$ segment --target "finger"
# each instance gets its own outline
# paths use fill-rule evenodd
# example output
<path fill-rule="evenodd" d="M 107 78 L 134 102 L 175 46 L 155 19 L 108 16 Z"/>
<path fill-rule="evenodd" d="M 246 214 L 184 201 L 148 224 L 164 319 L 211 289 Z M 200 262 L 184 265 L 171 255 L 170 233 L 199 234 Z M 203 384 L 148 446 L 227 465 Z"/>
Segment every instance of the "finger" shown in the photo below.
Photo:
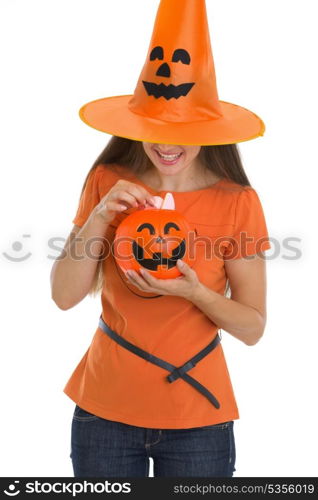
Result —
<path fill-rule="evenodd" d="M 192 270 L 188 264 L 184 261 L 182 259 L 178 259 L 177 262 L 177 266 L 180 271 L 184 274 L 186 275 L 190 273 Z"/>
<path fill-rule="evenodd" d="M 105 208 L 110 211 L 115 210 L 113 211 L 117 211 L 119 210 L 121 211 L 128 208 L 125 205 L 121 205 L 121 204 L 115 201 L 106 201 L 104 207 Z"/>
<path fill-rule="evenodd" d="M 146 285 L 148 285 L 147 284 L 143 278 L 137 272 L 133 270 L 130 270 L 126 272 L 126 274 L 131 281 L 138 284 L 139 286 Z"/>
<path fill-rule="evenodd" d="M 155 291 L 148 284 L 137 272 L 133 271 L 127 271 L 126 274 L 128 278 L 134 285 L 138 286 L 141 290 L 145 291 L 149 291 L 151 292 Z"/>
<path fill-rule="evenodd" d="M 149 203 L 153 205 L 155 204 L 155 201 L 152 195 L 144 188 L 133 183 L 128 182 L 128 186 L 127 188 L 128 192 L 134 196 L 137 199 L 140 204 L 144 203 L 145 200 Z"/>
<path fill-rule="evenodd" d="M 129 203 L 127 204 L 133 207 L 137 207 L 138 205 L 138 201 L 135 196 L 132 195 L 132 194 L 125 190 L 116 190 L 112 195 L 115 201 L 119 202 L 123 201 Z"/>
<path fill-rule="evenodd" d="M 142 267 L 139 271 L 144 279 L 150 286 L 154 287 L 158 287 L 158 284 L 160 287 L 160 283 L 164 281 L 166 284 L 167 280 L 162 280 L 155 277 L 145 269 L 143 268 Z"/>
<path fill-rule="evenodd" d="M 177 278 L 169 279 L 160 279 L 155 277 L 149 272 L 142 267 L 139 271 L 142 275 L 144 279 L 153 292 L 164 294 L 167 293 L 174 294 L 176 290 L 176 280 L 181 279 L 186 280 L 185 276 L 178 276 Z"/>
<path fill-rule="evenodd" d="M 100 203 L 96 208 L 96 214 L 100 215 L 104 218 L 108 218 L 108 215 L 113 212 L 122 212 L 127 209 L 127 207 L 116 202 L 112 201 L 107 201 L 103 203 L 101 201 Z"/>

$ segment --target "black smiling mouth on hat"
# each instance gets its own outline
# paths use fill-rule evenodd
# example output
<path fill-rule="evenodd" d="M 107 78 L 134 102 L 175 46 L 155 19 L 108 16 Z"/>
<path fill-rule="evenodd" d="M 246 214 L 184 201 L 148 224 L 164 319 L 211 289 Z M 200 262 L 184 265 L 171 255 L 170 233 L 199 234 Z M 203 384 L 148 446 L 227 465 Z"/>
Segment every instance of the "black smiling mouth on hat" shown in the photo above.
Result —
<path fill-rule="evenodd" d="M 191 89 L 194 85 L 194 83 L 187 83 L 176 86 L 172 84 L 168 85 L 162 84 L 157 84 L 150 82 L 143 81 L 144 86 L 149 96 L 153 96 L 158 99 L 158 98 L 163 97 L 168 100 L 173 98 L 177 99 L 183 96 L 187 96 Z"/>
<path fill-rule="evenodd" d="M 142 82 L 148 95 L 149 96 L 153 96 L 157 99 L 162 97 L 168 100 L 173 98 L 178 99 L 183 96 L 183 97 L 187 96 L 195 84 L 195 82 L 185 83 L 177 85 L 160 83 L 160 84 L 143 80 Z M 189 52 L 184 49 L 180 48 L 174 51 L 171 62 L 174 63 L 181 63 L 185 65 L 190 65 L 191 59 Z M 160 60 L 163 61 L 164 57 L 164 49 L 160 46 L 155 46 L 150 53 L 150 61 Z M 166 78 L 171 78 L 171 71 L 170 66 L 166 63 L 162 63 L 156 72 L 156 76 Z"/>
<path fill-rule="evenodd" d="M 185 240 L 183 239 L 179 245 L 172 251 L 172 256 L 168 258 L 162 256 L 162 252 L 153 252 L 153 259 L 144 258 L 144 252 L 143 248 L 134 241 L 132 245 L 133 254 L 137 262 L 142 266 L 147 269 L 156 271 L 158 268 L 158 266 L 166 265 L 170 269 L 176 266 L 177 259 L 182 259 L 185 254 L 186 247 L 185 246 Z"/>

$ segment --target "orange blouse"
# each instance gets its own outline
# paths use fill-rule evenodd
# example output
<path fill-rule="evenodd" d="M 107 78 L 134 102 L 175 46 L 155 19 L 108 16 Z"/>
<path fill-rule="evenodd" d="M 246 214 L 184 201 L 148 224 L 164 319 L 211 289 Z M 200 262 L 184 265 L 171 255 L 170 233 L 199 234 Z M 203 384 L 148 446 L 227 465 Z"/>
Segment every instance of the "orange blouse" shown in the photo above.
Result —
<path fill-rule="evenodd" d="M 189 374 L 209 390 L 220 403 L 220 408 L 216 408 L 199 392 L 181 378 L 171 383 L 167 380 L 167 371 L 143 359 L 116 343 L 97 326 L 90 345 L 73 372 L 64 389 L 64 393 L 82 408 L 103 418 L 148 428 L 189 428 L 210 425 L 240 418 L 221 342 L 217 347 L 190 370 Z M 220 328 L 190 301 L 181 297 L 165 295 L 159 297 L 146 293 L 126 282 L 115 261 L 112 250 L 103 259 L 104 285 L 101 295 L 102 315 L 105 322 L 120 335 L 133 344 L 176 366 L 180 366 L 211 342 Z M 226 280 L 224 260 L 246 256 L 271 248 L 262 206 L 256 191 L 249 186 L 245 187 L 226 179 L 222 179 L 210 187 L 188 192 L 173 192 L 175 208 L 185 216 L 197 235 L 195 261 L 192 267 L 196 272 L 201 282 L 218 293 L 224 295 Z M 99 165 L 90 174 L 73 223 L 79 226 L 84 225 L 92 210 L 102 198 L 119 179 L 125 179 L 145 187 L 151 194 L 164 197 L 165 191 L 157 192 L 143 183 L 124 167 L 113 165 Z M 137 209 L 132 207 L 116 215 L 115 219 L 108 225 L 105 236 L 111 245 L 117 226 L 127 215 Z"/>

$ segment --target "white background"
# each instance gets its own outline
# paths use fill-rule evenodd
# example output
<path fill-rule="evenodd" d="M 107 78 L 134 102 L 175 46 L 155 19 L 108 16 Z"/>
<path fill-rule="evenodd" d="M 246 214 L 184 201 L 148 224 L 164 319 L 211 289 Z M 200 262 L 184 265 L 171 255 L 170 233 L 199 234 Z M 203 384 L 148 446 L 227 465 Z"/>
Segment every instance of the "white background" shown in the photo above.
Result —
<path fill-rule="evenodd" d="M 88 171 L 110 137 L 87 126 L 78 117 L 79 107 L 88 101 L 102 97 L 132 93 L 146 56 L 159 0 L 0 0 L 1 85 L 0 134 L 1 190 L 1 252 L 0 261 L 1 283 L 1 476 L 73 476 L 70 454 L 70 432 L 74 403 L 61 391 L 90 343 L 101 311 L 100 300 L 88 297 L 69 311 L 60 311 L 51 298 L 49 277 L 54 258 L 59 254 L 48 247 L 50 237 L 68 237 L 77 208 L 81 188 Z M 317 91 L 316 64 L 317 58 L 316 1 L 270 0 L 206 0 L 220 99 L 242 105 L 260 115 L 266 124 L 265 136 L 239 145 L 246 172 L 262 203 L 274 251 L 268 251 L 268 318 L 265 334 L 257 345 L 249 347 L 223 331 L 223 344 L 241 416 L 234 424 L 236 443 L 236 476 L 317 476 L 317 470 L 317 239 Z M 294 260 L 295 252 L 283 248 L 284 238 L 298 237 L 299 256 Z M 12 258 L 21 258 L 29 253 L 30 257 L 14 263 Z"/>

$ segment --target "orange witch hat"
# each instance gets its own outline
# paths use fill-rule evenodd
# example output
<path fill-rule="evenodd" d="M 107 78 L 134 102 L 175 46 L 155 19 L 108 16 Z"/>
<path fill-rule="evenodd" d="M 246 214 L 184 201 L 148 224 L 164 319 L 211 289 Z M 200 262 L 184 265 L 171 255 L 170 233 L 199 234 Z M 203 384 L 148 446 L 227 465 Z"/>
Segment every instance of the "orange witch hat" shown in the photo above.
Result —
<path fill-rule="evenodd" d="M 133 95 L 116 96 L 95 100 L 82 106 L 79 112 L 81 118 L 87 125 L 109 134 L 145 142 L 181 145 L 212 145 L 236 143 L 253 139 L 264 134 L 265 126 L 262 120 L 251 111 L 238 105 L 219 100 L 217 88 L 215 70 L 210 39 L 205 0 L 161 0 L 157 14 L 148 53 Z"/>

